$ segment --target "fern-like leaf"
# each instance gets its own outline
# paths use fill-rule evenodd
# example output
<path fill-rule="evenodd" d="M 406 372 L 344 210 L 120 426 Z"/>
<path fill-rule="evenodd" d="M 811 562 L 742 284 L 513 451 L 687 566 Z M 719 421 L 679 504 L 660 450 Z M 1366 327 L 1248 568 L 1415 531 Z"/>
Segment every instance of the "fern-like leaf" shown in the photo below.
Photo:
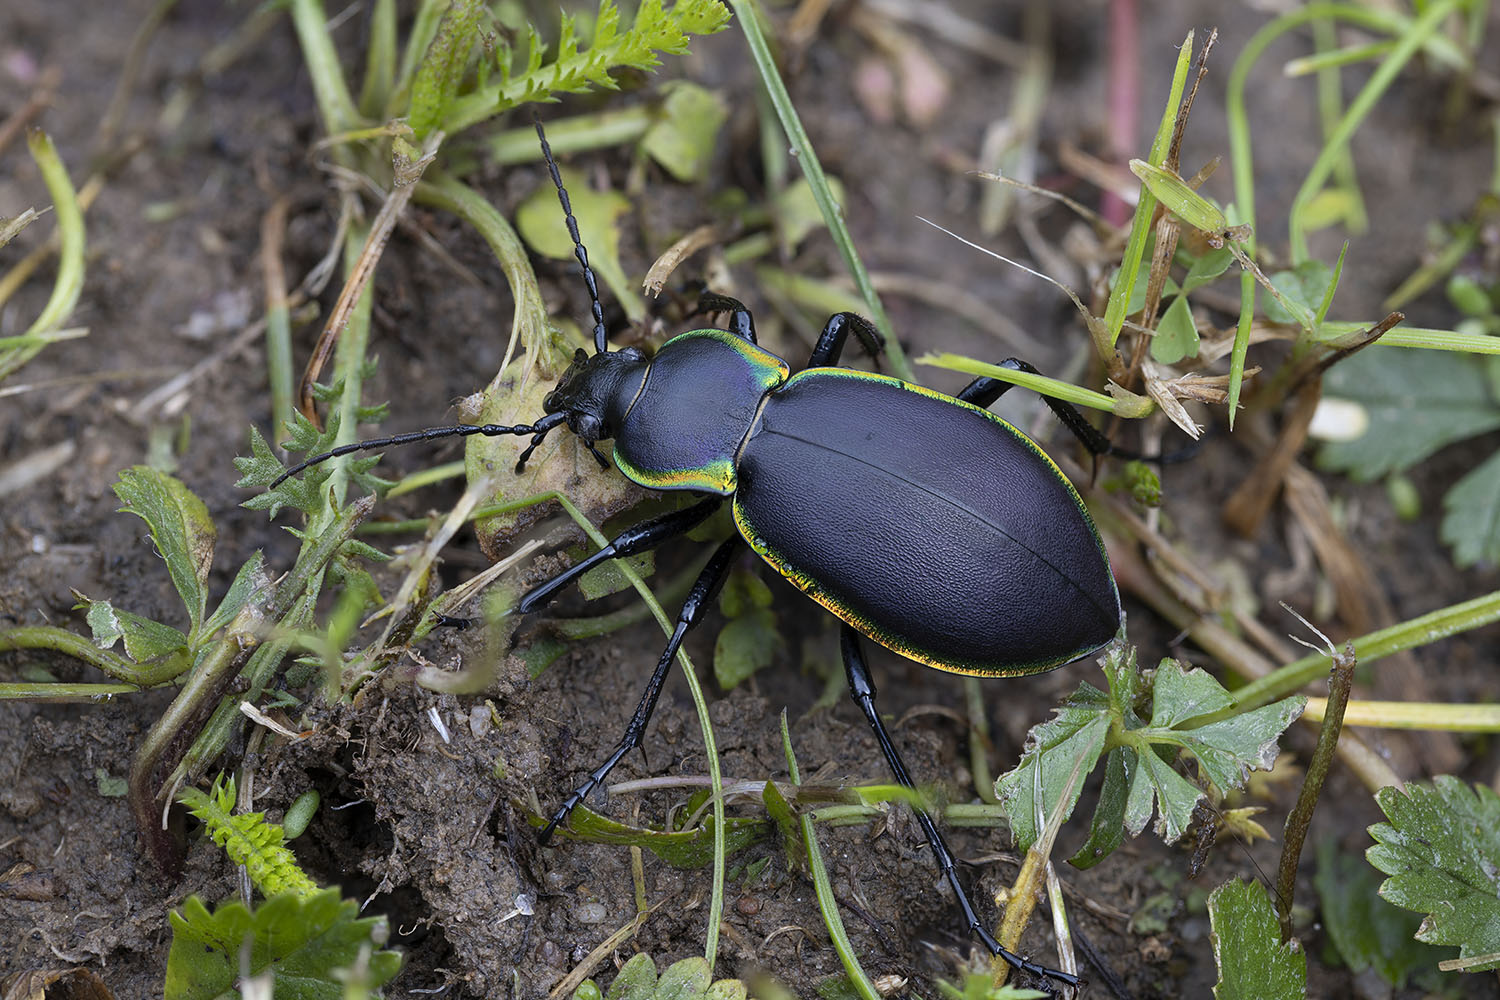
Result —
<path fill-rule="evenodd" d="M 262 813 L 233 814 L 237 792 L 233 778 L 221 774 L 207 793 L 195 788 L 184 788 L 178 792 L 177 799 L 205 824 L 210 837 L 223 848 L 233 862 L 244 866 L 257 888 L 268 898 L 279 893 L 290 892 L 306 896 L 319 891 L 319 886 L 298 867 L 295 857 L 284 845 L 284 832 L 280 826 L 266 821 Z"/>

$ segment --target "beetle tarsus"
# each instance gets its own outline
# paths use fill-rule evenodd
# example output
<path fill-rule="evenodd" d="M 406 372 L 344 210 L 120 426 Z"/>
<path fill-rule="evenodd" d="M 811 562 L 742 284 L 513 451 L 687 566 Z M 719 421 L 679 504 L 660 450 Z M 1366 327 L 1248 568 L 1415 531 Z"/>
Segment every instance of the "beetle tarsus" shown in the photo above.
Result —
<path fill-rule="evenodd" d="M 736 534 L 721 544 L 700 573 L 680 611 L 673 631 L 621 740 L 607 759 L 589 775 L 585 782 L 569 795 L 538 835 L 539 842 L 545 845 L 557 827 L 565 821 L 570 812 L 592 792 L 630 751 L 641 747 L 645 731 L 654 710 L 671 665 L 688 631 L 698 624 L 722 585 L 733 557 L 744 543 Z M 527 596 L 527 601 L 545 587 L 548 594 L 555 589 L 550 582 Z M 705 504 L 674 513 L 678 515 L 698 510 Z M 690 523 L 673 533 L 688 530 Z M 561 576 L 570 578 L 571 570 Z"/>
<path fill-rule="evenodd" d="M 884 347 L 879 333 L 867 319 L 852 312 L 840 312 L 829 318 L 809 358 L 807 367 L 811 368 L 835 366 L 839 361 L 849 333 L 854 333 L 871 357 L 877 357 Z"/>
<path fill-rule="evenodd" d="M 982 924 L 958 876 L 955 859 L 929 813 L 914 804 L 913 810 L 932 850 L 938 867 L 954 892 L 970 931 L 977 936 L 991 953 L 1000 957 L 1013 968 L 1072 985 L 1078 984 L 1078 977 L 1033 963 L 1001 946 Z M 841 650 L 851 695 L 872 729 L 891 772 L 902 787 L 915 792 L 916 787 L 874 704 L 876 690 L 861 650 L 857 631 L 845 623 L 841 629 Z"/>
<path fill-rule="evenodd" d="M 742 301 L 731 297 L 704 290 L 700 296 L 692 315 L 700 315 L 714 313 L 727 313 L 729 317 L 726 327 L 728 332 L 752 343 L 758 343 L 752 314 Z"/>

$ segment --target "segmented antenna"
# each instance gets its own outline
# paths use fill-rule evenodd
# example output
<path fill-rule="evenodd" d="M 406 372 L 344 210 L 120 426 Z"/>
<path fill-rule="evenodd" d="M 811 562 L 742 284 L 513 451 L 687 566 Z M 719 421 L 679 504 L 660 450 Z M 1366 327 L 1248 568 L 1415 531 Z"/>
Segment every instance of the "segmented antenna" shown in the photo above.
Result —
<path fill-rule="evenodd" d="M 590 296 L 592 315 L 594 322 L 593 334 L 596 353 L 607 353 L 607 339 L 602 308 L 594 273 L 589 263 L 587 252 L 581 240 L 577 221 L 572 211 L 570 200 L 548 142 L 539 116 L 533 110 L 533 119 L 544 157 L 557 191 L 565 216 L 567 227 L 575 248 L 575 255 L 582 268 L 584 280 Z"/>
<path fill-rule="evenodd" d="M 526 462 L 550 430 L 566 421 L 566 413 L 548 414 L 532 424 L 514 425 L 456 425 L 435 427 L 382 438 L 351 443 L 312 457 L 287 470 L 269 485 L 273 489 L 291 477 L 308 468 L 333 458 L 358 452 L 450 437 L 520 435 L 531 435 L 532 441 L 519 457 L 516 468 L 518 474 L 523 471 Z M 595 458 L 602 461 L 602 457 L 596 454 Z"/>

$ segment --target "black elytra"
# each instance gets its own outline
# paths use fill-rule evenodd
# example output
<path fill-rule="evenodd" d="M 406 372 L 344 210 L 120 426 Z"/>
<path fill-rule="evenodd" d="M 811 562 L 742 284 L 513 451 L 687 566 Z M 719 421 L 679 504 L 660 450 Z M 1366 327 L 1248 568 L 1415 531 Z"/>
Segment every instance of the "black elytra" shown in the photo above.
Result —
<path fill-rule="evenodd" d="M 697 493 L 704 499 L 623 531 L 604 548 L 530 591 L 516 606 L 523 613 L 537 609 L 582 573 L 604 561 L 649 550 L 699 524 L 729 498 L 739 534 L 720 544 L 693 587 L 617 749 L 566 798 L 540 833 L 543 843 L 628 752 L 639 747 L 677 650 L 712 602 L 742 544 L 749 547 L 797 587 L 843 620 L 841 648 L 850 690 L 898 783 L 916 788 L 875 706 L 875 688 L 861 650 L 861 636 L 939 670 L 987 676 L 1015 676 L 1049 670 L 1100 649 L 1120 628 L 1122 607 L 1104 546 L 1075 488 L 1037 444 L 986 410 L 1011 384 L 981 377 L 953 397 L 891 377 L 836 367 L 850 332 L 875 353 L 880 338 L 865 320 L 849 312 L 830 317 L 804 370 L 792 376 L 787 362 L 758 346 L 751 312 L 738 300 L 706 294 L 699 309 L 729 315 L 728 330 L 698 329 L 672 338 L 650 358 L 636 348 L 609 351 L 596 282 L 550 147 L 538 120 L 537 133 L 589 291 L 595 353 L 579 351 L 532 425 L 452 425 L 351 445 L 308 460 L 285 474 L 348 452 L 449 436 L 530 435 L 518 471 L 549 432 L 565 423 L 602 462 L 594 443 L 612 439 L 614 464 L 625 476 L 651 489 Z M 929 813 L 916 807 L 916 816 L 972 934 L 1013 967 L 1071 985 L 1078 978 L 1031 962 L 1001 947 L 981 922 L 957 873 L 955 860 Z M 1047 403 L 1095 455 L 1118 451 L 1072 407 L 1048 397 Z M 1028 363 L 1008 358 L 1004 367 L 1036 372 Z"/>

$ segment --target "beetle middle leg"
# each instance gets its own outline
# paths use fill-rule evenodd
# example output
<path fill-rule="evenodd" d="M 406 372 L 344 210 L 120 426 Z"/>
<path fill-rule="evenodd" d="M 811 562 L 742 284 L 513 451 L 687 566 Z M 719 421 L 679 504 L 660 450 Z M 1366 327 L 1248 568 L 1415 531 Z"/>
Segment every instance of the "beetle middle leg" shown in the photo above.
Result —
<path fill-rule="evenodd" d="M 962 910 L 970 932 L 977 936 L 991 953 L 1000 957 L 1013 968 L 1072 985 L 1079 983 L 1077 977 L 1038 965 L 1006 949 L 997 942 L 980 920 L 958 876 L 955 859 L 930 815 L 914 803 L 913 809 L 941 872 L 951 886 Z M 916 787 L 874 704 L 875 687 L 862 653 L 858 632 L 845 623 L 841 630 L 841 649 L 851 695 L 871 727 L 892 773 L 901 786 L 915 792 Z"/>
<path fill-rule="evenodd" d="M 597 552 L 529 591 L 518 603 L 517 610 L 524 614 L 534 610 L 559 590 L 595 566 L 607 560 L 633 555 L 655 548 L 665 541 L 687 532 L 709 517 L 723 503 L 723 497 L 711 496 L 696 504 L 658 516 L 626 529 Z"/>
<path fill-rule="evenodd" d="M 558 825 L 566 820 L 568 814 L 592 792 L 630 751 L 641 746 L 645 730 L 656 705 L 671 665 L 688 631 L 698 624 L 725 579 L 730 562 L 744 541 L 736 534 L 721 544 L 697 578 L 678 616 L 676 625 L 624 734 L 613 752 L 557 809 L 539 835 L 539 841 L 545 845 Z"/>

